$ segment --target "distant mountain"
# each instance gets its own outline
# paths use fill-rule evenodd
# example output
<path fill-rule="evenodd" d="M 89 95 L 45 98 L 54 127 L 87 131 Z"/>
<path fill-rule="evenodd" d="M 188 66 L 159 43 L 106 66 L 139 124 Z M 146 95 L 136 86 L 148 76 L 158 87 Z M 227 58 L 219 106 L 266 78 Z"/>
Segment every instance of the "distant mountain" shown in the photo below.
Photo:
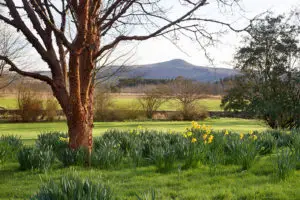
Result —
<path fill-rule="evenodd" d="M 170 61 L 152 64 L 135 66 L 128 71 L 122 76 L 133 77 L 142 77 L 146 79 L 170 79 L 175 78 L 179 76 L 182 76 L 186 78 L 195 80 L 203 82 L 209 82 L 236 75 L 239 73 L 237 70 L 224 68 L 218 68 L 206 67 L 196 66 L 189 63 L 183 60 L 177 59 Z"/>
<path fill-rule="evenodd" d="M 183 60 L 177 59 L 170 61 L 152 64 L 145 65 L 129 66 L 125 67 L 125 70 L 121 70 L 121 72 L 116 73 L 116 76 L 120 78 L 133 78 L 140 77 L 146 79 L 172 79 L 181 76 L 185 78 L 199 81 L 204 82 L 210 82 L 218 80 L 224 78 L 236 75 L 239 73 L 237 70 L 225 68 L 220 68 L 204 67 L 193 65 Z M 113 74 L 120 67 L 116 66 L 112 66 L 112 67 L 103 71 L 97 75 L 98 78 L 103 77 L 107 77 L 107 74 Z M 48 71 L 41 71 L 40 74 L 51 76 L 51 73 Z"/>

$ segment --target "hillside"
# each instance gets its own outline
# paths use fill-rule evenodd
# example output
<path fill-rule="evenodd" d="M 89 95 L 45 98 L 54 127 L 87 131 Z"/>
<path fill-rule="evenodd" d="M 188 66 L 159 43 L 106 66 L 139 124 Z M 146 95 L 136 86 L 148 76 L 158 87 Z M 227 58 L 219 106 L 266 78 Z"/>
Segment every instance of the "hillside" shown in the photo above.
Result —
<path fill-rule="evenodd" d="M 159 63 L 145 65 L 129 66 L 125 67 L 123 71 L 116 74 L 117 77 L 124 78 L 132 78 L 141 77 L 145 79 L 172 79 L 177 77 L 182 76 L 188 79 L 191 79 L 203 82 L 209 82 L 236 75 L 238 72 L 237 70 L 225 68 L 220 68 L 204 67 L 193 65 L 183 60 L 177 59 L 173 60 Z M 119 67 L 117 66 L 113 66 L 109 69 L 104 70 L 96 76 L 99 78 L 102 77 L 107 77 L 107 74 L 111 74 L 115 72 Z M 39 73 L 46 75 L 51 76 L 49 72 L 44 71 Z"/>
<path fill-rule="evenodd" d="M 146 65 L 142 65 L 136 66 L 132 68 L 121 76 L 134 77 L 142 77 L 146 79 L 170 79 L 175 78 L 179 76 L 182 76 L 186 78 L 195 80 L 203 82 L 208 82 L 218 80 L 221 78 L 229 77 L 238 74 L 238 71 L 232 69 L 220 68 L 215 68 L 196 66 L 189 63 L 183 60 L 176 59 L 176 60 Z"/>

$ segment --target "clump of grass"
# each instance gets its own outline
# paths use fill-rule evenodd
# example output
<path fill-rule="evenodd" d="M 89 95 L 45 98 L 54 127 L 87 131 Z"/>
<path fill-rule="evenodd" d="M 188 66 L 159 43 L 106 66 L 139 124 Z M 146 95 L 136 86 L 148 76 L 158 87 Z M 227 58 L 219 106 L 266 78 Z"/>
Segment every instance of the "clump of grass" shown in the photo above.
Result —
<path fill-rule="evenodd" d="M 278 151 L 278 152 L 276 155 L 276 159 L 274 163 L 275 167 L 275 172 L 277 177 L 281 180 L 286 180 L 294 171 L 296 167 L 296 155 L 294 150 L 289 148 L 285 148 Z"/>
<path fill-rule="evenodd" d="M 22 141 L 21 141 L 20 137 L 15 136 L 11 135 L 2 135 L 0 138 L 0 164 L 4 164 L 6 162 L 10 160 L 13 161 L 17 159 L 17 154 L 19 150 L 23 145 Z"/>
<path fill-rule="evenodd" d="M 101 184 L 97 184 L 87 179 L 84 180 L 74 176 L 63 176 L 58 183 L 52 180 L 49 181 L 41 187 L 39 191 L 34 196 L 29 199 L 34 200 L 67 200 L 71 199 L 82 200 L 111 200 L 113 196 L 111 189 L 107 186 Z"/>
<path fill-rule="evenodd" d="M 20 167 L 21 170 L 30 170 L 37 169 L 41 171 L 47 171 L 52 165 L 54 161 L 54 154 L 52 150 L 53 149 L 49 149 L 41 150 L 34 147 L 23 147 L 19 152 L 18 156 L 18 160 Z"/>

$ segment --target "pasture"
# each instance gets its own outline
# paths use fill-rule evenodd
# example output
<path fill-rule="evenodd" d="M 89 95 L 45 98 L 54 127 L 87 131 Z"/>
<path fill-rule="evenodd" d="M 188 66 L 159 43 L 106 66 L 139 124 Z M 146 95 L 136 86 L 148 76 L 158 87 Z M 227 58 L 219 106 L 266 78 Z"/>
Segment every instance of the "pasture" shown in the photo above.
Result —
<path fill-rule="evenodd" d="M 113 105 L 118 108 L 125 109 L 132 108 L 136 108 L 138 105 L 138 96 L 130 95 L 132 96 L 114 95 L 113 94 L 112 99 Z M 221 99 L 217 97 L 218 98 L 207 98 L 199 100 L 198 101 L 198 105 L 205 107 L 208 111 L 221 111 L 220 105 L 221 101 Z M 13 95 L 10 95 L 6 96 L 0 97 L 0 107 L 3 107 L 7 109 L 17 109 L 18 107 L 17 98 Z M 178 102 L 175 100 L 168 100 L 170 101 L 163 103 L 159 109 L 161 111 L 176 111 L 176 108 L 178 108 Z"/>

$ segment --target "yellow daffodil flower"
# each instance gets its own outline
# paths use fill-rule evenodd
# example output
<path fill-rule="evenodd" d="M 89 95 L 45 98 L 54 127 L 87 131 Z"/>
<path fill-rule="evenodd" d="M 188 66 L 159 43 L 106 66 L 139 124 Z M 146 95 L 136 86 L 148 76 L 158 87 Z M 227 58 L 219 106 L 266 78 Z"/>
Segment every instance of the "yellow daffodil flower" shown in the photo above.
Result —
<path fill-rule="evenodd" d="M 205 134 L 202 136 L 204 141 L 205 140 L 206 140 L 208 136 L 208 134 Z"/>
<path fill-rule="evenodd" d="M 214 138 L 213 134 L 212 136 L 211 134 L 209 138 L 208 137 L 208 142 L 209 144 L 212 143 L 212 142 Z"/>
<path fill-rule="evenodd" d="M 192 138 L 191 142 L 193 143 L 197 142 L 197 139 L 196 138 Z"/>
<path fill-rule="evenodd" d="M 244 134 L 242 133 L 240 133 L 240 139 L 242 140 L 244 138 Z"/>
<path fill-rule="evenodd" d="M 257 140 L 257 136 L 255 135 L 253 135 L 253 140 Z"/>
<path fill-rule="evenodd" d="M 229 133 L 227 129 L 224 134 L 225 135 L 229 135 Z"/>

